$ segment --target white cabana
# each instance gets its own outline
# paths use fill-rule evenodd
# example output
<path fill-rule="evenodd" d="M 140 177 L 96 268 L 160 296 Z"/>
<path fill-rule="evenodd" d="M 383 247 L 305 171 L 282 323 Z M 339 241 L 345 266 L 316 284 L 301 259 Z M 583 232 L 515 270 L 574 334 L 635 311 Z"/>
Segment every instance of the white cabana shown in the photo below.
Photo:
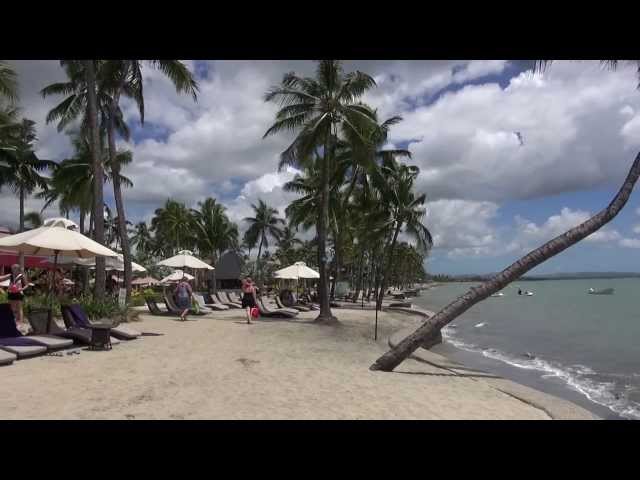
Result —
<path fill-rule="evenodd" d="M 71 220 L 61 217 L 54 218 L 50 218 L 43 221 L 43 226 L 49 226 L 56 225 L 61 226 L 68 229 L 77 229 L 78 225 Z"/>
<path fill-rule="evenodd" d="M 312 269 L 306 266 L 305 262 L 295 262 L 294 264 L 277 271 L 274 274 L 275 278 L 286 279 L 293 279 L 297 280 L 301 278 L 316 278 L 314 279 L 320 278 L 319 273 Z"/>
<path fill-rule="evenodd" d="M 161 284 L 174 283 L 179 281 L 183 279 L 183 277 L 188 280 L 193 280 L 195 277 L 181 270 L 176 270 L 171 274 L 163 278 L 160 282 Z"/>
<path fill-rule="evenodd" d="M 184 269 L 182 268 L 202 269 L 213 270 L 214 268 L 201 260 L 193 256 L 192 252 L 184 249 L 174 256 L 157 263 L 157 265 Z"/>

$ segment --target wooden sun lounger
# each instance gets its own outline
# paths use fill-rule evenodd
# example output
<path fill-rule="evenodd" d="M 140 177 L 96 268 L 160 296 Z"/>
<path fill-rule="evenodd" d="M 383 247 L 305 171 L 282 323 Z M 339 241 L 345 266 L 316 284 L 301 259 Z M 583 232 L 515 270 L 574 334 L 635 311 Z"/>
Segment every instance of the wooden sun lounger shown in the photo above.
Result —
<path fill-rule="evenodd" d="M 164 299 L 165 306 L 167 307 L 167 310 L 173 313 L 180 315 L 183 311 L 177 307 L 174 303 L 170 296 L 165 293 L 163 297 Z M 196 309 L 190 308 L 188 312 L 192 315 L 203 315 L 206 313 L 200 313 L 195 310 Z"/>
<path fill-rule="evenodd" d="M 311 310 L 311 309 L 307 307 L 294 304 L 289 307 L 289 308 L 294 309 L 301 312 L 306 312 Z M 279 296 L 277 295 L 276 294 L 275 299 L 276 305 L 281 309 L 286 309 L 287 307 L 282 302 Z"/>
<path fill-rule="evenodd" d="M 73 345 L 73 341 L 48 334 L 40 335 L 23 335 L 17 328 L 15 322 L 15 318 L 9 304 L 0 304 L 0 334 L 3 338 L 0 338 L 0 346 L 12 347 L 27 346 L 43 346 L 47 350 L 56 350 Z"/>
<path fill-rule="evenodd" d="M 179 315 L 169 311 L 163 311 L 158 305 L 155 299 L 145 299 L 146 303 L 150 313 L 155 316 L 170 316 L 174 317 Z"/>
<path fill-rule="evenodd" d="M 50 332 L 53 334 L 66 338 L 72 339 L 75 343 L 83 345 L 91 345 L 92 333 L 91 329 L 77 326 L 70 313 L 64 305 L 61 308 L 62 317 L 66 328 L 62 329 L 58 326 L 56 322 L 52 320 Z M 111 336 L 110 341 L 113 346 L 121 343 L 119 339 Z M 43 330 L 46 331 L 46 325 Z M 35 325 L 33 325 L 35 330 Z"/>
<path fill-rule="evenodd" d="M 13 363 L 17 358 L 17 356 L 13 353 L 0 349 L 0 365 L 9 365 Z"/>
<path fill-rule="evenodd" d="M 207 293 L 207 294 L 204 295 L 205 302 L 206 301 L 205 305 L 210 308 L 214 310 L 222 311 L 223 310 L 229 310 L 230 306 L 224 305 L 215 297 L 214 296 Z"/>
<path fill-rule="evenodd" d="M 262 298 L 258 298 L 257 304 L 261 315 L 268 317 L 277 317 L 294 318 L 299 314 L 296 310 L 284 309 L 280 309 L 272 310 L 267 307 L 266 306 L 263 301 Z"/>
<path fill-rule="evenodd" d="M 211 313 L 214 311 L 213 310 L 205 305 L 205 301 L 203 296 L 195 293 L 194 292 L 193 297 L 194 299 L 198 305 L 200 312 L 206 314 Z"/>
<path fill-rule="evenodd" d="M 228 300 L 228 305 L 233 305 L 237 307 L 238 308 L 242 308 L 242 303 L 240 299 L 240 302 L 239 302 L 235 300 L 230 296 L 229 292 L 220 292 L 220 298 L 222 298 L 226 297 Z"/>
<path fill-rule="evenodd" d="M 70 323 L 77 327 L 91 329 L 92 325 L 88 318 L 86 313 L 80 304 L 72 304 L 65 307 L 69 316 Z M 121 340 L 133 340 L 140 337 L 141 333 L 127 326 L 118 325 L 110 328 L 111 336 Z"/>
<path fill-rule="evenodd" d="M 218 292 L 211 295 L 212 300 L 217 304 L 223 305 L 228 307 L 229 308 L 234 309 L 238 309 L 242 308 L 242 305 L 224 298 L 220 292 Z"/>

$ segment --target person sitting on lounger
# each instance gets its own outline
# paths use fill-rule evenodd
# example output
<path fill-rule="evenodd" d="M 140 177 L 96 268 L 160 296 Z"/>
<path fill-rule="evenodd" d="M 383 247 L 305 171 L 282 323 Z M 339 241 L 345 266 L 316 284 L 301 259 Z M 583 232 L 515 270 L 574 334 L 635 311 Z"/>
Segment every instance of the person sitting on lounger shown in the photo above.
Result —
<path fill-rule="evenodd" d="M 180 316 L 181 320 L 186 321 L 186 317 L 191 307 L 192 288 L 184 276 L 178 284 L 175 289 L 174 293 L 176 305 L 179 309 L 183 310 Z"/>
<path fill-rule="evenodd" d="M 243 297 L 242 298 L 242 308 L 244 308 L 246 312 L 247 318 L 247 324 L 251 324 L 251 308 L 257 308 L 256 296 L 256 290 L 255 285 L 249 275 L 243 279 L 242 284 Z"/>

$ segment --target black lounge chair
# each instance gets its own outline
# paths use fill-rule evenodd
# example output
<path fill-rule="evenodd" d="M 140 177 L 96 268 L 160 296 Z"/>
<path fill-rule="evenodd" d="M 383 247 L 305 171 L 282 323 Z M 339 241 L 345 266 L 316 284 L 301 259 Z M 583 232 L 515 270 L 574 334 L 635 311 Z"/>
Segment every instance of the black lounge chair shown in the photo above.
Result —
<path fill-rule="evenodd" d="M 203 297 L 205 301 L 205 305 L 209 308 L 220 311 L 227 310 L 231 309 L 230 308 L 230 307 L 221 303 L 220 302 L 217 298 L 213 296 L 208 293 L 204 293 Z"/>
<path fill-rule="evenodd" d="M 66 305 L 61 305 L 61 312 L 66 329 L 61 329 L 54 320 L 51 323 L 51 333 L 67 338 L 71 339 L 76 343 L 83 345 L 92 345 L 92 332 L 90 328 L 82 327 L 77 326 L 71 313 Z M 120 340 L 112 336 L 109 339 L 112 345 L 116 345 L 120 343 Z"/>
<path fill-rule="evenodd" d="M 67 306 L 68 311 L 71 315 L 72 320 L 77 327 L 90 329 L 92 325 L 88 318 L 83 308 L 80 304 L 72 304 Z M 110 331 L 112 336 L 122 340 L 133 340 L 139 337 L 141 333 L 134 330 L 123 325 L 120 325 L 111 327 Z"/>
<path fill-rule="evenodd" d="M 17 329 L 13 312 L 9 304 L 0 304 L 0 348 L 17 356 L 17 358 L 23 358 L 44 353 L 48 350 L 54 350 L 67 347 L 73 344 L 66 339 L 45 335 L 25 336 Z"/>
<path fill-rule="evenodd" d="M 276 317 L 293 318 L 298 315 L 298 311 L 290 309 L 280 309 L 272 310 L 265 306 L 262 298 L 258 298 L 257 304 L 259 311 L 262 316 L 269 317 Z"/>

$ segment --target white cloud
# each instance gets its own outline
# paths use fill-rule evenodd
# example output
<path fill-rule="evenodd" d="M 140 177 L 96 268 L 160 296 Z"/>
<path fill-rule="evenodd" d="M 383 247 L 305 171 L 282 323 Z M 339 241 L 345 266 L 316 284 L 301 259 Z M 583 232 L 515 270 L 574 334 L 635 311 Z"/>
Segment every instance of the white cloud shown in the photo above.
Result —
<path fill-rule="evenodd" d="M 640 248 L 640 239 L 625 238 L 620 241 L 620 246 L 627 248 Z"/>

